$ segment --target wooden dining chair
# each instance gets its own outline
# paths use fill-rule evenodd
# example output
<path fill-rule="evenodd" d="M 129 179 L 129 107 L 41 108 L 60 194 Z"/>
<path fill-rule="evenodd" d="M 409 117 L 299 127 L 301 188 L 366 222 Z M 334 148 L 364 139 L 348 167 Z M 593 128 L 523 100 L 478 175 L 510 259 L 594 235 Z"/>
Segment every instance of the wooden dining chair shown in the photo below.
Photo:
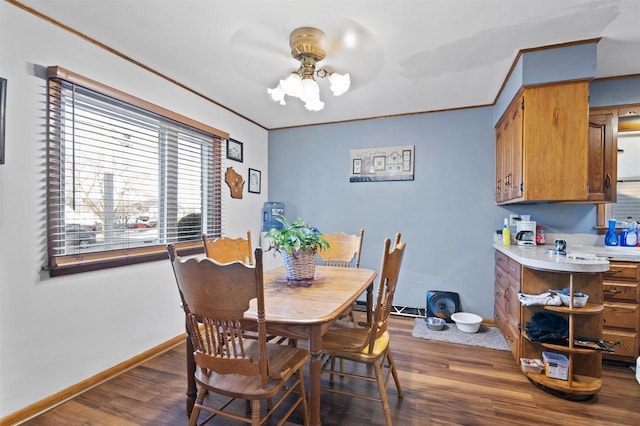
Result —
<path fill-rule="evenodd" d="M 379 285 L 372 323 L 368 327 L 350 328 L 331 328 L 323 335 L 322 352 L 324 360 L 322 370 L 330 374 L 329 382 L 331 387 L 322 387 L 323 390 L 360 398 L 377 400 L 382 402 L 387 425 L 392 425 L 391 415 L 386 391 L 389 375 L 393 376 L 399 399 L 403 397 L 403 392 L 400 384 L 389 344 L 390 338 L 387 326 L 389 316 L 393 308 L 392 304 L 406 244 L 400 241 L 400 234 L 397 234 L 394 247 L 390 250 L 391 243 L 389 239 L 385 240 L 380 273 Z M 377 397 L 351 391 L 348 386 L 339 388 L 334 385 L 335 359 L 345 360 L 365 364 L 373 367 L 375 376 L 340 371 L 340 376 L 345 376 L 349 378 L 376 382 L 378 389 Z M 386 377 L 382 372 L 386 368 Z"/>
<path fill-rule="evenodd" d="M 248 265 L 254 265 L 251 240 L 251 232 L 247 229 L 247 238 L 238 238 L 220 237 L 213 239 L 209 239 L 206 234 L 202 234 L 202 238 L 206 256 L 214 260 L 219 263 L 226 263 L 239 261 Z"/>
<path fill-rule="evenodd" d="M 324 234 L 321 236 L 329 243 L 330 247 L 317 252 L 323 265 L 327 266 L 350 267 L 353 262 L 355 267 L 359 268 L 360 260 L 364 231 L 362 228 L 358 234 L 348 234 L 343 232 L 339 232 Z"/>
<path fill-rule="evenodd" d="M 329 247 L 318 251 L 318 255 L 322 265 L 326 266 L 347 267 L 352 267 L 359 268 L 364 233 L 364 229 L 360 229 L 359 234 L 349 234 L 342 232 L 336 232 L 321 235 L 329 243 Z M 352 323 L 356 323 L 353 313 L 353 306 L 349 307 L 340 315 L 340 319 L 348 318 Z"/>
<path fill-rule="evenodd" d="M 176 256 L 174 245 L 169 245 L 168 249 L 186 318 L 187 327 L 194 347 L 193 355 L 196 365 L 195 379 L 198 389 L 195 403 L 190 416 L 190 426 L 204 424 L 216 415 L 220 415 L 245 422 L 255 426 L 260 425 L 277 410 L 286 400 L 290 407 L 282 407 L 285 411 L 282 423 L 293 413 L 298 406 L 302 405 L 304 424 L 309 425 L 309 416 L 302 369 L 309 357 L 308 351 L 290 346 L 268 343 L 266 337 L 262 252 L 260 248 L 255 250 L 255 266 L 249 266 L 239 262 L 220 264 L 208 258 L 191 258 L 186 260 Z M 253 299 L 256 299 L 258 339 L 245 339 L 243 332 L 243 317 Z M 251 401 L 251 418 L 225 409 L 233 407 L 232 402 L 237 399 Z M 210 392 L 221 395 L 229 399 L 221 405 L 205 404 L 205 398 Z M 273 400 L 277 401 L 266 410 L 261 409 L 261 401 L 269 402 Z M 288 398 L 296 388 L 299 396 L 292 403 Z M 201 411 L 210 413 L 202 422 L 198 423 Z"/>

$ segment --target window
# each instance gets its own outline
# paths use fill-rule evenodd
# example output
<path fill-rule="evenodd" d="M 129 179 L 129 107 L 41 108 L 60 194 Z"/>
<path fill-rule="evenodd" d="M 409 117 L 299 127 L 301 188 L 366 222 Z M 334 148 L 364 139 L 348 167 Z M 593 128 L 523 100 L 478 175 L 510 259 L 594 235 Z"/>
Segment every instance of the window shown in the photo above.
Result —
<path fill-rule="evenodd" d="M 175 243 L 188 253 L 202 250 L 201 238 L 202 232 L 219 237 L 221 230 L 221 145 L 227 134 L 64 70 L 58 67 L 49 67 L 48 72 L 49 79 L 48 110 L 48 198 L 47 202 L 49 271 L 54 276 L 166 258 L 166 244 Z"/>
<path fill-rule="evenodd" d="M 606 209 L 609 219 L 615 219 L 620 222 L 640 221 L 640 131 L 624 132 L 619 131 L 618 136 L 618 149 L 617 174 L 618 178 L 617 187 L 617 198 L 616 203 L 607 204 Z"/>

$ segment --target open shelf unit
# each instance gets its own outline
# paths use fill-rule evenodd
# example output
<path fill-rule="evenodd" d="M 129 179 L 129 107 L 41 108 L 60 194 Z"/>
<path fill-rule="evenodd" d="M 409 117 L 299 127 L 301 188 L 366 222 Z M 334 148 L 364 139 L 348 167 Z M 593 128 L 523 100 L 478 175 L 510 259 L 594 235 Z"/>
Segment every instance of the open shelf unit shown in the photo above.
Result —
<path fill-rule="evenodd" d="M 574 339 L 578 338 L 598 340 L 602 338 L 602 316 L 603 306 L 602 277 L 600 273 L 589 273 L 544 271 L 523 267 L 521 282 L 522 292 L 528 294 L 540 294 L 552 289 L 562 289 L 569 286 L 570 295 L 579 291 L 589 295 L 589 302 L 582 308 L 574 307 L 572 297 L 570 306 L 521 306 L 521 315 L 523 327 L 521 334 L 521 358 L 542 358 L 542 351 L 549 351 L 564 354 L 568 359 L 568 380 L 549 378 L 545 374 L 525 373 L 530 380 L 535 383 L 569 398 L 588 396 L 597 393 L 601 387 L 601 373 L 602 351 L 574 345 Z M 566 319 L 568 323 L 569 337 L 567 346 L 529 340 L 524 329 L 524 324 L 528 323 L 536 312 L 542 310 L 552 312 Z"/>

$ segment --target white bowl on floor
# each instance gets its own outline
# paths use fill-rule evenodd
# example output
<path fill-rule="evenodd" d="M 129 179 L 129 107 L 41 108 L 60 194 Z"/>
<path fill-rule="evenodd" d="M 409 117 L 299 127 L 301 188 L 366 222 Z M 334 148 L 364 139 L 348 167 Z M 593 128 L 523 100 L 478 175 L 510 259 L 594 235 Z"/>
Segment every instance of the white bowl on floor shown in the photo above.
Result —
<path fill-rule="evenodd" d="M 472 313 L 462 312 L 457 312 L 451 315 L 451 319 L 456 323 L 456 327 L 461 331 L 467 333 L 476 333 L 479 329 L 482 321 L 482 317 Z"/>

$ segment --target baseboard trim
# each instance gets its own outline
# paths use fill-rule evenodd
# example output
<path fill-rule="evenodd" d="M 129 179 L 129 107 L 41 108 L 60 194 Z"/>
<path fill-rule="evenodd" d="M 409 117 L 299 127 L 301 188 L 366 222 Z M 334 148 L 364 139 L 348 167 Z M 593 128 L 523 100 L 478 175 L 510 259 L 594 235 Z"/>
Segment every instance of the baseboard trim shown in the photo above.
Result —
<path fill-rule="evenodd" d="M 185 341 L 185 334 L 181 334 L 130 359 L 114 366 L 76 384 L 28 406 L 0 419 L 0 425 L 18 425 L 60 405 L 69 400 L 147 361 L 152 358 L 161 354 L 171 349 Z"/>

